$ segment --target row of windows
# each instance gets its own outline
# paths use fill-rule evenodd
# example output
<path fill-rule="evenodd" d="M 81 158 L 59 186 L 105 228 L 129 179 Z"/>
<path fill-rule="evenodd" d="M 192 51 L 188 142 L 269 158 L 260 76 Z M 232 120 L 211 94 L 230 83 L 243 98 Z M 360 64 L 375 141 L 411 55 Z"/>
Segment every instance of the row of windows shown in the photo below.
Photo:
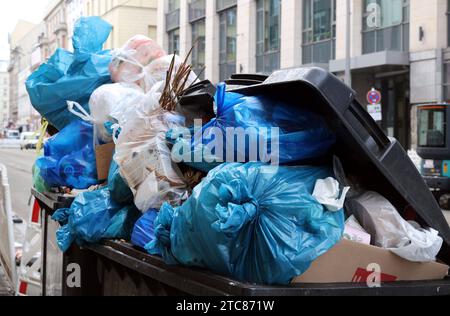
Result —
<path fill-rule="evenodd" d="M 363 12 L 362 43 L 364 54 L 387 50 L 394 50 L 405 51 L 409 50 L 409 14 L 410 0 L 364 0 Z M 302 42 L 302 64 L 321 63 L 326 63 L 335 58 L 336 26 L 336 0 L 302 0 L 303 9 Z M 256 71 L 263 73 L 269 73 L 280 68 L 281 24 L 281 0 L 256 0 Z M 220 78 L 224 79 L 236 71 L 237 0 L 217 0 L 217 9 L 220 22 Z M 190 12 L 192 31 L 192 41 L 197 44 L 193 53 L 193 67 L 198 71 L 204 67 L 205 61 L 205 17 L 197 19 L 198 16 L 202 17 L 201 10 L 205 10 L 205 0 L 191 0 L 190 6 L 195 8 Z M 179 28 L 179 16 L 180 0 L 169 0 L 167 17 L 170 18 L 169 40 L 169 53 L 179 52 L 180 33 Z"/>
<path fill-rule="evenodd" d="M 87 3 L 86 10 L 88 16 L 95 15 L 102 15 L 107 12 L 111 10 L 118 3 L 114 3 L 114 0 L 92 0 Z"/>

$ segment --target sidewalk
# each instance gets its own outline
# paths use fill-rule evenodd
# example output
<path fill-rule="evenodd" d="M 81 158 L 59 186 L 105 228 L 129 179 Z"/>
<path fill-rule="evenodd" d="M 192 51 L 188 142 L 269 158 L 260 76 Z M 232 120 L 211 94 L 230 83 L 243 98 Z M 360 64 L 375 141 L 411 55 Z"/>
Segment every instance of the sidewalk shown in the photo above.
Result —
<path fill-rule="evenodd" d="M 12 296 L 13 294 L 5 279 L 3 268 L 0 265 L 0 297 L 8 296 Z"/>

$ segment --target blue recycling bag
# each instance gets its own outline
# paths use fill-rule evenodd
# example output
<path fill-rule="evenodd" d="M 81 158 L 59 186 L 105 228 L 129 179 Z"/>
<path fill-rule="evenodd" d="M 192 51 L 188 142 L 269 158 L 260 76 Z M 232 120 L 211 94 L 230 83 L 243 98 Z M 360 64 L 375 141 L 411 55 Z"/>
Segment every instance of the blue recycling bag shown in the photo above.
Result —
<path fill-rule="evenodd" d="M 298 104 L 289 104 L 264 96 L 247 96 L 232 92 L 226 92 L 226 84 L 219 84 L 216 95 L 217 117 L 207 124 L 190 139 L 186 138 L 179 130 L 169 131 L 167 138 L 176 142 L 172 152 L 177 161 L 182 161 L 194 168 L 207 172 L 214 168 L 222 162 L 249 162 L 260 161 L 265 162 L 274 161 L 272 156 L 277 156 L 278 163 L 283 165 L 320 157 L 327 154 L 337 140 L 322 117 L 304 109 Z M 239 129 L 244 132 L 243 136 L 236 136 L 227 132 L 231 131 L 239 133 Z M 302 102 L 300 97 L 298 103 Z"/>
<path fill-rule="evenodd" d="M 65 253 L 69 248 L 75 242 L 80 246 L 97 243 L 104 239 L 129 239 L 134 226 L 136 222 L 141 214 L 135 206 L 125 206 L 115 203 L 111 198 L 110 192 L 108 188 L 103 189 L 91 192 L 85 192 L 78 195 L 69 209 L 61 209 L 55 212 L 52 219 L 59 222 L 63 225 L 57 232 L 57 242 L 60 249 Z"/>
<path fill-rule="evenodd" d="M 132 192 L 121 175 L 120 176 L 120 171 L 119 166 L 113 158 L 112 160 L 109 172 L 108 181 L 108 187 L 110 191 L 112 199 L 116 202 L 120 204 L 133 204 L 134 200 L 134 197 Z"/>
<path fill-rule="evenodd" d="M 151 209 L 144 214 L 136 223 L 133 231 L 131 239 L 131 243 L 135 246 L 140 248 L 145 249 L 148 244 L 155 240 L 154 223 L 158 215 L 158 210 Z"/>
<path fill-rule="evenodd" d="M 47 184 L 52 187 L 59 187 L 64 186 L 76 189 L 86 189 L 93 185 L 99 184 L 97 173 L 96 158 L 94 145 L 94 129 L 92 124 L 84 121 L 74 121 L 45 143 L 44 148 L 44 156 L 37 159 L 36 164 L 40 171 L 40 175 Z"/>
<path fill-rule="evenodd" d="M 313 261 L 328 251 L 342 239 L 344 228 L 344 211 L 330 212 L 311 195 L 317 180 L 331 177 L 332 173 L 329 168 L 315 167 L 278 167 L 267 166 L 260 163 L 247 164 L 224 164 L 211 171 L 201 184 L 196 187 L 192 195 L 181 207 L 175 208 L 166 203 L 161 209 L 154 226 L 156 239 L 146 247 L 150 254 L 161 254 L 168 264 L 180 264 L 192 267 L 207 268 L 217 273 L 235 278 L 240 281 L 262 284 L 274 284 L 287 285 L 296 277 L 307 271 Z"/>
<path fill-rule="evenodd" d="M 89 112 L 89 100 L 91 95 L 98 87 L 111 81 L 109 67 L 112 58 L 110 51 L 102 51 L 103 45 L 106 41 L 112 29 L 110 24 L 98 17 L 83 17 L 78 20 L 74 28 L 73 41 L 74 51 L 73 53 L 63 49 L 57 49 L 53 56 L 46 63 L 42 65 L 27 79 L 26 86 L 33 107 L 57 129 L 61 130 L 73 121 L 80 119 L 71 114 L 67 108 L 66 101 L 74 101 L 82 105 L 85 110 Z"/>

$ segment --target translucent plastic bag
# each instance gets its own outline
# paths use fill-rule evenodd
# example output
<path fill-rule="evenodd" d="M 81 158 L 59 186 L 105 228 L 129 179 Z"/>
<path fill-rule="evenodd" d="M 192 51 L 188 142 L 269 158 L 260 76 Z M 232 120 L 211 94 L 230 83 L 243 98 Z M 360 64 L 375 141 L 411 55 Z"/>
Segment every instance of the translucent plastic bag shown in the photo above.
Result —
<path fill-rule="evenodd" d="M 89 102 L 90 116 L 84 119 L 91 120 L 95 125 L 96 131 L 96 135 L 100 143 L 107 143 L 112 142 L 112 137 L 104 124 L 108 122 L 116 123 L 122 119 L 128 108 L 138 105 L 146 101 L 146 96 L 141 88 L 134 84 L 120 84 L 109 84 L 101 86 L 92 94 Z"/>
<path fill-rule="evenodd" d="M 327 154 L 336 141 L 335 136 L 327 126 L 323 118 L 318 115 L 303 109 L 296 104 L 287 104 L 271 98 L 260 96 L 246 96 L 231 92 L 226 92 L 226 84 L 219 84 L 216 95 L 217 117 L 207 124 L 190 139 L 183 138 L 177 130 L 172 131 L 168 138 L 177 139 L 173 150 L 174 160 L 186 162 L 190 166 L 206 172 L 212 169 L 222 162 L 249 162 L 253 161 L 272 162 L 286 164 L 320 157 Z M 236 136 L 231 137 L 227 136 L 229 130 L 234 131 L 243 130 L 245 134 L 236 141 Z M 217 135 L 217 131 L 222 132 L 221 148 L 215 148 Z M 190 148 L 190 152 L 186 152 L 186 148 Z M 202 157 L 200 161 L 195 157 Z M 187 142 L 191 143 L 190 147 Z"/>
<path fill-rule="evenodd" d="M 142 35 L 136 35 L 127 41 L 127 43 L 120 49 L 114 51 L 114 57 L 109 67 L 113 82 L 134 83 L 138 85 L 144 90 L 149 91 L 151 87 L 156 81 L 152 80 L 149 82 L 145 74 L 144 69 L 150 62 L 166 55 L 165 51 L 154 41 L 151 39 Z"/>
<path fill-rule="evenodd" d="M 103 239 L 124 239 L 129 240 L 134 226 L 141 213 L 133 206 L 125 206 L 115 203 L 111 198 L 110 192 L 108 188 L 104 188 L 96 191 L 81 193 L 74 201 L 70 208 L 58 210 L 53 216 L 53 220 L 60 222 L 63 226 L 57 231 L 57 242 L 60 249 L 65 252 L 69 249 L 74 241 L 80 246 L 87 244 L 94 244 L 99 242 Z"/>
<path fill-rule="evenodd" d="M 120 167 L 120 172 L 133 192 L 135 199 L 135 204 L 142 213 L 152 208 L 159 209 L 163 202 L 167 201 L 175 205 L 179 205 L 187 198 L 188 190 L 183 176 L 177 165 L 172 162 L 170 150 L 166 141 L 167 130 L 184 125 L 184 118 L 175 114 L 164 111 L 160 108 L 157 102 L 160 98 L 155 97 L 155 111 L 147 113 L 138 106 L 127 112 L 126 124 L 121 125 L 121 133 L 116 141 L 116 152 L 114 159 Z"/>
<path fill-rule="evenodd" d="M 60 187 L 65 186 L 76 189 L 86 189 L 98 183 L 95 149 L 93 144 L 94 136 L 94 129 L 91 123 L 80 121 L 74 121 L 69 125 L 44 144 L 44 156 L 39 158 L 36 162 L 36 167 L 39 168 L 41 176 L 47 185 L 53 187 Z"/>
<path fill-rule="evenodd" d="M 111 81 L 108 67 L 111 61 L 111 51 L 102 51 L 102 46 L 107 39 L 112 29 L 111 25 L 97 17 L 88 17 L 79 19 L 75 26 L 73 38 L 74 53 L 58 48 L 55 53 L 46 63 L 42 65 L 27 79 L 26 86 L 33 107 L 57 129 L 61 130 L 78 118 L 70 114 L 67 109 L 66 100 L 75 101 L 82 105 L 85 110 L 89 111 L 88 101 L 92 93 L 100 86 Z"/>
<path fill-rule="evenodd" d="M 414 262 L 428 262 L 435 261 L 438 254 L 443 244 L 443 240 L 435 229 L 422 229 L 417 223 L 409 222 L 403 219 L 395 208 L 389 201 L 379 194 L 375 192 L 367 192 L 357 197 L 348 200 L 346 204 L 347 209 L 354 215 L 364 228 L 372 237 L 375 246 L 388 249 L 399 256 L 407 260 Z"/>
<path fill-rule="evenodd" d="M 257 162 L 246 164 L 224 164 L 210 172 L 200 185 L 195 188 L 191 197 L 180 207 L 174 208 L 168 204 L 164 204 L 155 223 L 156 240 L 146 247 L 151 254 L 162 253 L 164 260 L 169 264 L 181 264 L 186 266 L 207 268 L 217 273 L 232 277 L 240 281 L 264 284 L 288 284 L 296 277 L 307 271 L 314 260 L 325 253 L 342 239 L 344 228 L 344 211 L 330 212 L 311 196 L 317 180 L 332 177 L 332 172 L 328 168 L 306 167 L 270 167 Z"/>

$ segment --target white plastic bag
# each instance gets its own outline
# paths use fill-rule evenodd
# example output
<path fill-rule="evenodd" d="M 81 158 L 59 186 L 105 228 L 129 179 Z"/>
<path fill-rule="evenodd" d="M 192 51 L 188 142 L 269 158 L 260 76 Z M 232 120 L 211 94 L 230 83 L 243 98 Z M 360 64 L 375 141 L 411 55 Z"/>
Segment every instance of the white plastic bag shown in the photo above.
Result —
<path fill-rule="evenodd" d="M 93 119 L 97 132 L 97 136 L 100 141 L 104 143 L 108 143 L 112 141 L 112 138 L 103 124 L 110 122 L 116 123 L 123 120 L 127 109 L 131 107 L 135 107 L 147 102 L 148 98 L 142 89 L 137 84 L 128 84 L 120 83 L 118 84 L 110 84 L 104 85 L 95 90 L 90 99 L 89 104 L 92 119 Z"/>
<path fill-rule="evenodd" d="M 154 97 L 155 109 L 149 113 L 141 107 L 130 108 L 126 113 L 126 123 L 121 126 L 122 130 L 116 142 L 116 153 L 114 158 L 120 167 L 120 173 L 130 187 L 135 197 L 135 203 L 138 209 L 145 212 L 152 208 L 159 209 L 166 200 L 173 205 L 179 205 L 188 198 L 188 188 L 185 180 L 177 165 L 171 161 L 171 152 L 166 141 L 166 133 L 171 129 L 184 126 L 184 118 L 175 114 L 167 112 L 156 106 L 159 99 Z"/>
<path fill-rule="evenodd" d="M 346 205 L 349 211 L 354 214 L 360 223 L 371 235 L 375 245 L 389 250 L 401 257 L 412 262 L 434 262 L 443 244 L 443 239 L 438 236 L 438 232 L 431 228 L 426 230 L 422 228 L 416 223 L 411 223 L 404 220 L 395 208 L 389 201 L 379 194 L 375 192 L 367 192 L 356 198 L 348 200 Z"/>
<path fill-rule="evenodd" d="M 330 177 L 326 179 L 321 179 L 317 180 L 313 194 L 313 196 L 316 200 L 327 208 L 331 212 L 336 212 L 342 210 L 345 202 L 346 196 L 350 189 L 350 187 L 345 187 L 341 193 L 339 182 L 333 178 Z"/>

